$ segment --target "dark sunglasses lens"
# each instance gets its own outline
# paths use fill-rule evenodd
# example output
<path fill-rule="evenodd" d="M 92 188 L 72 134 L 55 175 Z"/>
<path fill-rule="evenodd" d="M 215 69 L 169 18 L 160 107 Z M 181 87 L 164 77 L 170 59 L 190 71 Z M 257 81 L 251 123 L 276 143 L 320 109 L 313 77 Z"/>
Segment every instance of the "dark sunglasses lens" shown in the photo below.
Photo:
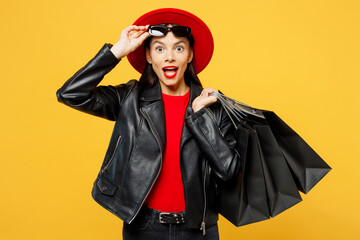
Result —
<path fill-rule="evenodd" d="M 165 36 L 167 32 L 167 31 L 166 27 L 160 26 L 151 26 L 149 29 L 149 31 L 150 35 L 155 36 Z"/>
<path fill-rule="evenodd" d="M 172 31 L 175 36 L 182 37 L 188 36 L 190 33 L 190 28 L 186 27 L 178 26 L 180 27 L 172 27 L 171 31 Z"/>

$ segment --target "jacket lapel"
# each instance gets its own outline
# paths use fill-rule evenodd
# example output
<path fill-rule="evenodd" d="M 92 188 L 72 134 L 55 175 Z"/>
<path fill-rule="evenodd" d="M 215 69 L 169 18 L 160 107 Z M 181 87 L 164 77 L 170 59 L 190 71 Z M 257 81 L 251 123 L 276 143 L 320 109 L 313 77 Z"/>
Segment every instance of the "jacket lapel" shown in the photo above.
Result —
<path fill-rule="evenodd" d="M 145 116 L 144 116 L 148 122 L 149 125 L 152 129 L 154 135 L 159 138 L 160 143 L 163 151 L 165 148 L 166 140 L 165 117 L 164 109 L 164 105 L 161 94 L 161 89 L 160 85 L 157 80 L 153 87 L 145 89 L 142 93 L 140 97 L 141 103 L 141 110 Z"/>
<path fill-rule="evenodd" d="M 202 88 L 192 82 L 191 83 L 190 88 L 190 92 L 189 101 L 185 112 L 184 121 L 182 132 L 181 141 L 180 146 L 182 146 L 185 141 L 192 135 L 185 123 L 185 119 L 190 116 L 193 112 L 192 107 L 192 103 L 196 97 L 200 95 L 202 90 Z"/>
<path fill-rule="evenodd" d="M 164 105 L 161 92 L 161 87 L 159 81 L 156 81 L 153 87 L 145 89 L 142 92 L 140 98 L 141 109 L 151 128 L 153 128 L 153 132 L 159 140 L 163 151 L 165 149 L 166 141 L 166 135 Z M 201 94 L 202 88 L 199 86 L 191 82 L 190 87 L 190 92 L 189 101 L 185 112 L 184 121 L 181 138 L 181 145 L 191 136 L 191 132 L 186 126 L 185 119 L 190 116 L 193 111 L 192 108 L 192 103 L 195 98 Z"/>

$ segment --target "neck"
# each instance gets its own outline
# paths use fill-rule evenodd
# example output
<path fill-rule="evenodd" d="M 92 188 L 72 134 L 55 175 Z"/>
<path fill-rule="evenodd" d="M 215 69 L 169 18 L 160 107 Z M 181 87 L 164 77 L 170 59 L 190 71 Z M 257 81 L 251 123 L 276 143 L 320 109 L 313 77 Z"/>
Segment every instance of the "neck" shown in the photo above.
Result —
<path fill-rule="evenodd" d="M 186 94 L 188 91 L 190 87 L 184 82 L 186 81 L 182 81 L 179 85 L 173 86 L 167 86 L 163 84 L 160 82 L 161 89 L 162 93 L 169 95 L 177 96 L 181 96 Z"/>

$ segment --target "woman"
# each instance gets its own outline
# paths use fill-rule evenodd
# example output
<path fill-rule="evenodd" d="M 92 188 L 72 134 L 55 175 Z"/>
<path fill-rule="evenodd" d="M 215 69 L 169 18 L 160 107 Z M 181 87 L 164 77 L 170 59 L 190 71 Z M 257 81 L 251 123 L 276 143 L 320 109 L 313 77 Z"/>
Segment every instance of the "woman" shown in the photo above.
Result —
<path fill-rule="evenodd" d="M 124 221 L 123 234 L 124 239 L 167 239 L 172 236 L 181 239 L 218 239 L 216 181 L 226 181 L 238 171 L 240 158 L 234 147 L 235 141 L 231 133 L 234 128 L 214 96 L 208 95 L 216 90 L 209 88 L 202 89 L 197 73 L 203 70 L 210 61 L 213 50 L 213 42 L 210 30 L 199 18 L 188 12 L 178 9 L 166 8 L 152 11 L 143 15 L 132 25 L 122 31 L 119 40 L 115 45 L 106 43 L 95 57 L 69 79 L 56 93 L 59 101 L 78 110 L 116 122 L 105 158 L 93 187 L 92 194 L 95 201 Z M 140 80 L 132 80 L 127 83 L 114 86 L 97 86 L 103 78 L 125 55 L 136 70 L 142 73 Z"/>

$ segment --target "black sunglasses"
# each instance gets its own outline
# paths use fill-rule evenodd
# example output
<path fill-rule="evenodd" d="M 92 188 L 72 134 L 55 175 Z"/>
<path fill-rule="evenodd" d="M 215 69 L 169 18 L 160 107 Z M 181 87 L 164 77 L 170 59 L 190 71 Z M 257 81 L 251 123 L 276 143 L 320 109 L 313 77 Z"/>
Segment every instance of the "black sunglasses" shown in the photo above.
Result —
<path fill-rule="evenodd" d="M 189 27 L 181 26 L 168 27 L 160 25 L 151 25 L 150 27 L 149 25 L 148 31 L 150 34 L 150 35 L 158 37 L 161 36 L 166 36 L 169 31 L 171 31 L 175 36 L 180 37 L 185 37 L 190 35 L 191 31 L 191 30 Z"/>

